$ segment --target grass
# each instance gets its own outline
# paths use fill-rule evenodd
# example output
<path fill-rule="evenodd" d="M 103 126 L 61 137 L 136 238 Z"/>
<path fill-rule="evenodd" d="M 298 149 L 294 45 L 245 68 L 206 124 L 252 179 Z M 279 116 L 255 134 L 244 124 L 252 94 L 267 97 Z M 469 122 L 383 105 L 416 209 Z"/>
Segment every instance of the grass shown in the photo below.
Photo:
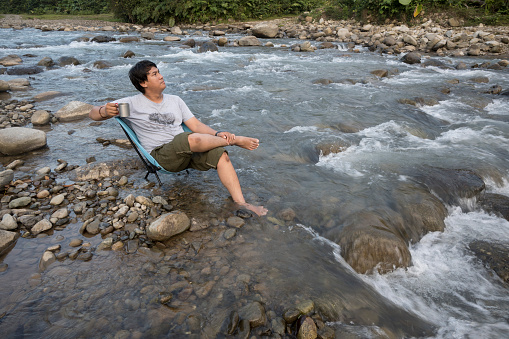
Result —
<path fill-rule="evenodd" d="M 122 20 L 115 18 L 113 13 L 108 13 L 104 14 L 77 15 L 63 14 L 42 14 L 38 15 L 30 14 L 21 14 L 22 19 L 30 19 L 51 20 L 62 20 L 66 19 L 75 20 L 91 20 L 100 21 L 117 22 L 121 22 Z"/>

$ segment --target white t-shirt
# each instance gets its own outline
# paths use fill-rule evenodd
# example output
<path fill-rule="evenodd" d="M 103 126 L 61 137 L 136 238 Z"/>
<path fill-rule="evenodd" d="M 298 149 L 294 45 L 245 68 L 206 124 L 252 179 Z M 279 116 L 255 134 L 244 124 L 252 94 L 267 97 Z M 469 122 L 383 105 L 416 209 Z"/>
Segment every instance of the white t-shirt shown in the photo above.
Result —
<path fill-rule="evenodd" d="M 177 135 L 184 132 L 181 124 L 194 116 L 185 103 L 180 97 L 173 95 L 163 94 L 163 101 L 160 103 L 156 103 L 148 99 L 141 93 L 137 95 L 120 99 L 115 102 L 120 103 L 129 103 L 130 109 L 130 116 L 127 118 L 123 118 L 129 126 L 133 129 L 145 150 L 150 153 L 155 148 L 171 141 Z"/>

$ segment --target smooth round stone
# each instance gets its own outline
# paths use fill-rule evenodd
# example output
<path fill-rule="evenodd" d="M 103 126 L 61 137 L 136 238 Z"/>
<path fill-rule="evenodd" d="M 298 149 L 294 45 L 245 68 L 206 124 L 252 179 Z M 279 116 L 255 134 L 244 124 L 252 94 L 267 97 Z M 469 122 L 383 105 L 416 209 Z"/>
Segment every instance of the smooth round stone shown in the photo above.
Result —
<path fill-rule="evenodd" d="M 73 238 L 69 244 L 70 247 L 76 247 L 80 246 L 83 242 L 83 240 L 81 239 L 75 238 L 74 240 Z"/>
<path fill-rule="evenodd" d="M 11 209 L 14 209 L 27 206 L 28 205 L 31 203 L 31 198 L 29 197 L 23 197 L 12 200 L 9 204 L 9 208 Z"/>
<path fill-rule="evenodd" d="M 50 194 L 51 193 L 47 190 L 44 190 L 37 193 L 37 198 L 42 199 L 47 198 Z"/>
<path fill-rule="evenodd" d="M 64 201 L 65 197 L 65 195 L 63 194 L 59 194 L 51 199 L 50 204 L 53 205 L 59 205 Z"/>

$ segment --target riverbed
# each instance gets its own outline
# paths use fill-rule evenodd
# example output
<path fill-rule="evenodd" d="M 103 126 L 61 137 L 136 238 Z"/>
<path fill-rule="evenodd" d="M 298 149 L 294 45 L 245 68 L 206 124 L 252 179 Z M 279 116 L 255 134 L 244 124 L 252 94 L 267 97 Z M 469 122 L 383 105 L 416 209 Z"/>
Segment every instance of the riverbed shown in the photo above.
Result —
<path fill-rule="evenodd" d="M 229 246 L 222 243 L 221 229 L 212 228 L 198 251 L 166 253 L 163 260 L 144 255 L 108 252 L 87 262 L 71 261 L 55 262 L 53 269 L 39 273 L 38 260 L 47 247 L 79 236 L 76 225 L 42 238 L 20 240 L 2 260 L 9 268 L 0 274 L 0 329 L 10 337 L 145 337 L 166 335 L 173 337 L 213 333 L 230 309 L 258 300 L 277 314 L 302 299 L 310 299 L 339 334 L 346 333 L 362 338 L 423 336 L 440 338 L 465 337 L 501 338 L 509 332 L 509 297 L 505 283 L 477 259 L 467 245 L 474 240 L 509 243 L 509 221 L 479 209 L 474 200 L 448 205 L 445 232 L 432 232 L 410 246 L 412 266 L 385 274 L 358 274 L 342 259 L 339 246 L 326 237 L 340 228 L 346 215 L 364 210 L 391 207 L 395 189 L 413 180 L 409 174 L 428 167 L 472 170 L 483 178 L 488 192 L 509 196 L 509 114 L 507 97 L 488 93 L 494 84 L 509 89 L 509 69 L 454 68 L 460 61 L 470 66 L 498 60 L 492 57 L 431 57 L 449 67 L 410 65 L 400 61 L 401 56 L 372 53 L 362 46 L 351 49 L 339 42 L 336 48 L 304 53 L 293 52 L 290 46 L 301 41 L 289 39 L 270 39 L 274 47 L 221 47 L 218 52 L 198 53 L 196 49 L 183 49 L 181 43 L 162 41 L 163 35 L 131 44 L 78 42 L 78 38 L 96 33 L 76 31 L 43 31 L 30 28 L 19 30 L 1 29 L 0 57 L 13 54 L 22 55 L 26 65 L 35 64 L 44 57 L 74 56 L 82 63 L 76 66 L 56 67 L 29 76 L 32 89 L 12 95 L 20 101 L 50 90 L 67 94 L 35 105 L 53 113 L 72 100 L 98 105 L 137 93 L 128 80 L 127 71 L 137 60 L 150 59 L 156 63 L 167 84 L 166 93 L 180 95 L 198 118 L 215 129 L 260 138 L 260 147 L 255 151 L 232 148 L 229 152 L 248 201 L 267 206 L 270 218 L 290 207 L 297 216 L 289 223 L 278 225 L 265 218 L 250 220 Z M 26 170 L 58 166 L 58 158 L 85 167 L 87 158 L 94 156 L 97 162 L 135 158 L 134 150 L 96 142 L 96 138 L 124 138 L 122 131 L 113 119 L 92 127 L 90 119 L 67 123 L 55 123 L 47 130 L 48 149 L 24 156 Z M 195 194 L 181 206 L 191 218 L 224 220 L 229 197 L 213 171 L 162 177 L 164 184 L 151 193 L 164 196 L 176 190 Z M 185 279 L 203 288 L 210 281 L 216 282 L 210 294 L 201 295 L 198 288 L 171 309 L 154 301 L 171 286 Z M 113 66 L 102 70 L 92 66 L 97 60 L 106 60 Z M 186 38 L 209 40 L 202 32 L 190 32 Z M 142 172 L 131 179 L 143 187 Z M 14 157 L 0 157 L 0 161 L 5 167 Z M 100 236 L 88 239 L 93 247 L 101 241 Z M 387 76 L 372 75 L 376 70 L 387 70 Z M 135 52 L 132 59 L 122 57 L 127 50 Z M 121 38 L 125 33 L 109 32 L 110 37 Z M 190 326 L 189 315 L 201 325 Z M 16 77 L 2 74 L 0 80 L 9 80 Z M 242 37 L 231 33 L 230 41 Z"/>

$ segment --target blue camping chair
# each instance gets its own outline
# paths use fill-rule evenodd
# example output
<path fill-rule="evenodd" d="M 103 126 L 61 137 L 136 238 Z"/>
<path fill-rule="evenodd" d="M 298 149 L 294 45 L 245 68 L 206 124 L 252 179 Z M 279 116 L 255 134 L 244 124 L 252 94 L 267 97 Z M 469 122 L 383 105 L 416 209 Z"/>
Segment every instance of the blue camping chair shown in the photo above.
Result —
<path fill-rule="evenodd" d="M 157 172 L 160 171 L 167 174 L 171 174 L 173 173 L 166 170 L 143 148 L 137 136 L 133 130 L 119 117 L 115 117 L 116 121 L 119 123 L 126 135 L 129 140 L 147 169 L 147 173 L 145 179 L 147 180 L 149 174 L 154 173 L 157 179 L 160 187 L 162 184 Z M 183 122 L 182 126 L 186 132 L 192 132 Z"/>

